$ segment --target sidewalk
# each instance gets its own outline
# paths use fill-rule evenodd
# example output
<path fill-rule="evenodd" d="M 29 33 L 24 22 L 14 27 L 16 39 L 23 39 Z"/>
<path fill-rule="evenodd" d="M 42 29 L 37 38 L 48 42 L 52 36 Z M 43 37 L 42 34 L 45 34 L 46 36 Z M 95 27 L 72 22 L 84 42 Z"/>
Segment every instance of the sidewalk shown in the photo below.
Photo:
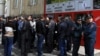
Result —
<path fill-rule="evenodd" d="M 53 52 L 51 53 L 43 53 L 43 55 L 48 56 L 57 56 L 59 53 L 59 51 L 53 50 Z M 16 56 L 20 56 L 20 50 L 16 49 L 18 48 L 13 47 L 13 50 L 12 55 Z M 79 52 L 79 56 L 84 56 L 85 54 L 84 50 L 84 46 L 80 46 Z M 94 56 L 100 56 L 100 50 L 95 49 L 94 55 L 95 54 Z M 3 55 L 4 50 L 3 47 L 0 47 L 0 56 L 4 56 Z M 36 56 L 38 54 L 35 52 L 31 53 L 29 53 L 28 56 Z M 67 52 L 68 56 L 72 56 L 72 53 L 71 52 Z M 1 46 L 1 45 L 0 44 L 0 46 Z"/>

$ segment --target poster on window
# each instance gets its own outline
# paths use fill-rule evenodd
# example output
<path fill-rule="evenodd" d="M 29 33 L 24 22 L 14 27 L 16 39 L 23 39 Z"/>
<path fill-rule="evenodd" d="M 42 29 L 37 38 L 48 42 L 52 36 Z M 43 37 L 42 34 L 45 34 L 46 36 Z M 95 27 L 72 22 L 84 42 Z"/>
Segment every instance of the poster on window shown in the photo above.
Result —
<path fill-rule="evenodd" d="M 100 0 L 93 0 L 94 4 L 93 2 L 94 6 L 94 9 L 100 9 Z"/>

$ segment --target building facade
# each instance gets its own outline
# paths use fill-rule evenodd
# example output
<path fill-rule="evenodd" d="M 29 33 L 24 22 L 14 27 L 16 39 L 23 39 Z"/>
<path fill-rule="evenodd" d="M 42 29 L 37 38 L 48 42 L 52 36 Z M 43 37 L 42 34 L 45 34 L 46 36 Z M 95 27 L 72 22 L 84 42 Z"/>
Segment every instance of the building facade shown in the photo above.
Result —
<path fill-rule="evenodd" d="M 44 0 L 7 0 L 3 1 L 5 0 L 0 0 L 0 2 L 2 1 L 5 3 L 3 5 L 4 9 L 3 7 L 4 12 L 3 10 L 2 15 L 5 15 L 5 17 L 10 16 L 15 16 L 24 14 L 25 15 L 32 15 L 30 14 L 35 15 L 45 14 L 44 13 Z"/>

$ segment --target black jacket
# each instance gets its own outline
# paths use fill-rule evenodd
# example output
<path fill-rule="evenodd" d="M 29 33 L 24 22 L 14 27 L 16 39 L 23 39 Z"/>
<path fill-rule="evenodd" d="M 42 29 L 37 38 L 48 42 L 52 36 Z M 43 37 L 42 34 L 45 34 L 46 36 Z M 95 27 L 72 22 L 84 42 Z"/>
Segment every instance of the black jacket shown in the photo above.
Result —
<path fill-rule="evenodd" d="M 75 37 L 82 37 L 82 30 L 83 32 L 82 24 L 75 23 L 74 26 L 74 34 L 73 32 L 74 36 Z"/>
<path fill-rule="evenodd" d="M 22 33 L 22 39 L 30 39 L 31 37 L 30 38 L 31 28 L 30 23 L 28 21 L 24 21 L 21 33 Z"/>
<path fill-rule="evenodd" d="M 45 35 L 46 31 L 46 29 L 44 21 L 38 20 L 36 23 L 36 31 L 38 34 L 42 34 Z"/>
<path fill-rule="evenodd" d="M 58 26 L 58 37 L 63 38 L 65 38 L 67 34 L 67 26 L 66 22 L 63 21 L 59 23 Z"/>

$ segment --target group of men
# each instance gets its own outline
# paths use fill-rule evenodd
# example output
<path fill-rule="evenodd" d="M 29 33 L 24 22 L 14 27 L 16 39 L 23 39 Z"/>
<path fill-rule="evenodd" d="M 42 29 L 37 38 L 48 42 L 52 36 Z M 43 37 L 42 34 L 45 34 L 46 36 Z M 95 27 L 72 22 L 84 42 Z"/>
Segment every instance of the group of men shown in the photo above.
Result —
<path fill-rule="evenodd" d="M 83 37 L 84 37 L 85 54 L 87 56 L 94 56 L 94 47 L 96 39 L 96 25 L 94 21 L 93 23 L 93 17 L 91 15 L 87 15 L 85 16 L 85 20 L 83 21 L 81 17 L 77 17 L 74 21 L 74 22 L 72 21 L 70 16 L 69 15 L 65 16 L 59 16 L 58 18 L 58 22 L 54 21 L 54 18 L 52 17 L 48 17 L 45 19 L 44 17 L 40 17 L 34 18 L 32 16 L 24 17 L 25 16 L 17 17 L 8 17 L 7 20 L 11 22 L 11 27 L 13 24 L 13 30 L 14 34 L 13 41 L 15 45 L 17 43 L 18 48 L 21 50 L 21 56 L 27 56 L 28 54 L 34 46 L 34 42 L 36 44 L 37 50 L 38 55 L 36 56 L 41 56 L 43 55 L 43 51 L 48 52 L 46 53 L 51 53 L 55 48 L 60 51 L 58 56 L 67 56 L 67 55 L 66 51 L 67 52 L 71 51 L 71 47 L 73 47 L 72 53 L 72 56 L 78 56 L 78 52 L 82 36 Z M 6 22 L 4 23 L 1 19 L 0 17 L 0 33 L 4 34 L 3 35 L 6 33 L 2 30 L 6 28 L 5 27 Z M 5 40 L 8 40 L 4 38 L 4 36 L 2 38 L 2 45 L 3 43 L 5 47 Z M 9 49 L 8 52 L 12 50 L 12 49 L 7 48 Z M 37 42 L 34 41 L 37 39 Z M 10 45 L 9 43 L 11 42 L 7 43 Z M 45 39 L 45 43 L 44 41 Z M 72 45 L 73 43 L 73 46 Z M 46 48 L 43 48 L 44 47 Z"/>

